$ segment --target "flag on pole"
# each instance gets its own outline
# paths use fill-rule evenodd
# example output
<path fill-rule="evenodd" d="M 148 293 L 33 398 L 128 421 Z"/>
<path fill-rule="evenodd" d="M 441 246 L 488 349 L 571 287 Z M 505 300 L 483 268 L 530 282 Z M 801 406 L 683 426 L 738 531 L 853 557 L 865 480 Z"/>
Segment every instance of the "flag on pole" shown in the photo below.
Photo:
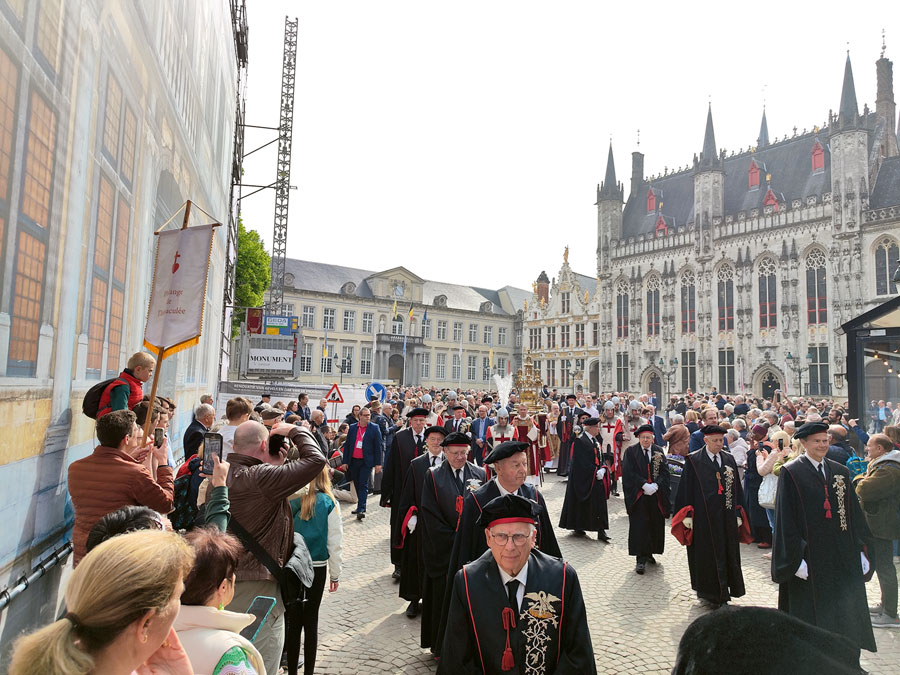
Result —
<path fill-rule="evenodd" d="M 489 360 L 489 368 L 493 369 L 493 348 L 489 349 L 489 356 L 488 354 Z"/>
<path fill-rule="evenodd" d="M 323 348 L 323 352 L 322 357 L 327 359 L 328 357 L 327 344 L 327 338 L 328 334 L 327 327 L 325 330 Z"/>
<path fill-rule="evenodd" d="M 408 315 L 410 320 L 414 319 L 413 318 L 413 306 L 411 303 Z"/>
<path fill-rule="evenodd" d="M 392 319 L 396 318 L 397 314 L 397 301 L 395 300 L 392 307 Z"/>
<path fill-rule="evenodd" d="M 422 317 L 423 325 L 427 320 L 427 306 L 423 314 L 423 319 Z"/>

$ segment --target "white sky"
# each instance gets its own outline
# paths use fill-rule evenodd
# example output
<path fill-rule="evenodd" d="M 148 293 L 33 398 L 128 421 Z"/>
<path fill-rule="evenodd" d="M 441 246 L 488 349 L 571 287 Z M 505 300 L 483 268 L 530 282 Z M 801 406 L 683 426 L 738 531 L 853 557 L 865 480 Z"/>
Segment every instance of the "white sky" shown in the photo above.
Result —
<path fill-rule="evenodd" d="M 764 96 L 771 139 L 825 123 L 829 109 L 838 109 L 848 41 L 859 103 L 875 108 L 875 61 L 881 52 L 881 25 L 869 17 L 897 17 L 895 3 L 885 0 L 829 10 L 831 3 L 790 1 L 769 5 L 714 2 L 619 2 L 562 0 L 348 1 L 247 0 L 250 31 L 247 123 L 278 126 L 284 16 L 299 17 L 298 51 L 291 184 L 287 256 L 374 270 L 403 265 L 424 278 L 495 288 L 508 284 L 528 289 L 542 269 L 556 276 L 567 244 L 573 269 L 592 276 L 596 269 L 596 185 L 604 178 L 608 143 L 612 136 L 618 179 L 630 190 L 631 152 L 636 149 L 637 128 L 647 176 L 687 165 L 701 149 L 708 101 L 712 102 L 717 144 L 730 152 L 756 144 Z M 243 202 L 244 224 L 257 230 L 271 246 L 274 193 L 269 189 Z M 245 182 L 264 184 L 275 179 L 275 144 L 245 160 Z M 887 57 L 900 63 L 900 35 L 887 26 Z M 273 138 L 272 132 L 247 131 L 247 150 Z M 900 64 L 894 92 L 900 96 Z"/>

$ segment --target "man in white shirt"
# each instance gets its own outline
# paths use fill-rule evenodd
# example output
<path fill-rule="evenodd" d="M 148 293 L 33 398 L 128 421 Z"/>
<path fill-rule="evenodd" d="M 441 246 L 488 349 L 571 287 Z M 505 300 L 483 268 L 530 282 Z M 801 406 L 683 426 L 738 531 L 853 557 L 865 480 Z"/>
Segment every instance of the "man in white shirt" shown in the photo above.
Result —
<path fill-rule="evenodd" d="M 248 399 L 242 397 L 238 397 L 229 400 L 226 405 L 226 414 L 227 424 L 218 429 L 218 433 L 222 435 L 223 439 L 223 460 L 227 460 L 228 455 L 233 451 L 233 442 L 235 431 L 240 424 L 249 420 L 250 415 L 252 411 L 252 405 Z"/>

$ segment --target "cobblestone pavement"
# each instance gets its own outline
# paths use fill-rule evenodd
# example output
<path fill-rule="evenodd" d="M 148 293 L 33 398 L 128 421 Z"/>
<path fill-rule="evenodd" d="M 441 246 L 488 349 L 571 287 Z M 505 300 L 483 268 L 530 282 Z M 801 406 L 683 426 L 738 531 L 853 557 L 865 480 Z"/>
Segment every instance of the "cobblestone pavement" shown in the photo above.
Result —
<path fill-rule="evenodd" d="M 704 613 L 691 589 L 685 550 L 671 536 L 667 536 L 666 551 L 643 577 L 634 573 L 634 559 L 627 555 L 627 519 L 622 498 L 610 498 L 610 546 L 593 538 L 576 538 L 566 531 L 556 530 L 562 552 L 577 570 L 584 594 L 599 673 L 670 673 L 681 635 L 689 623 Z M 434 662 L 426 650 L 419 649 L 419 620 L 405 618 L 406 603 L 397 596 L 397 585 L 392 581 L 388 547 L 388 509 L 372 507 L 362 523 L 350 515 L 351 505 L 341 504 L 344 517 L 344 567 L 339 592 L 324 595 L 320 616 L 317 673 L 332 675 L 390 673 L 434 673 Z M 747 594 L 733 603 L 737 605 L 777 606 L 777 586 L 770 581 L 768 562 L 754 544 L 741 549 Z M 875 630 L 878 653 L 862 652 L 862 665 L 868 672 L 886 675 L 900 672 L 900 630 Z M 558 521 L 566 483 L 551 474 L 542 488 L 554 523 Z M 736 659 L 742 650 L 758 648 L 764 641 L 764 635 L 736 641 Z M 870 606 L 879 601 L 877 580 L 868 584 Z"/>

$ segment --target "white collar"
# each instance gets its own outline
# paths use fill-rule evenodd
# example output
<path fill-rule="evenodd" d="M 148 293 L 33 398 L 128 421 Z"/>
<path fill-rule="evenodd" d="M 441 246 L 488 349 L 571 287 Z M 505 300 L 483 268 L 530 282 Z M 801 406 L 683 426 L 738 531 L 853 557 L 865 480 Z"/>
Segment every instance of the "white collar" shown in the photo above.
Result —
<path fill-rule="evenodd" d="M 521 586 L 521 589 L 524 589 L 526 584 L 528 568 L 530 560 L 530 556 L 526 563 L 517 575 L 513 577 L 508 574 L 498 565 L 498 569 L 504 586 L 510 581 L 514 579 L 520 582 Z"/>
<path fill-rule="evenodd" d="M 717 459 L 718 455 L 711 453 L 708 449 L 704 449 L 706 453 L 710 459 L 718 464 L 720 463 Z M 721 452 L 717 454 L 721 454 Z"/>
<path fill-rule="evenodd" d="M 820 465 L 824 463 L 824 459 L 820 462 L 813 459 L 808 453 L 804 453 L 804 455 L 809 462 L 816 471 L 817 472 Z"/>
<path fill-rule="evenodd" d="M 518 490 L 512 493 L 507 490 L 500 484 L 499 480 L 496 477 L 493 479 L 499 491 L 501 497 L 510 494 L 518 494 Z"/>

